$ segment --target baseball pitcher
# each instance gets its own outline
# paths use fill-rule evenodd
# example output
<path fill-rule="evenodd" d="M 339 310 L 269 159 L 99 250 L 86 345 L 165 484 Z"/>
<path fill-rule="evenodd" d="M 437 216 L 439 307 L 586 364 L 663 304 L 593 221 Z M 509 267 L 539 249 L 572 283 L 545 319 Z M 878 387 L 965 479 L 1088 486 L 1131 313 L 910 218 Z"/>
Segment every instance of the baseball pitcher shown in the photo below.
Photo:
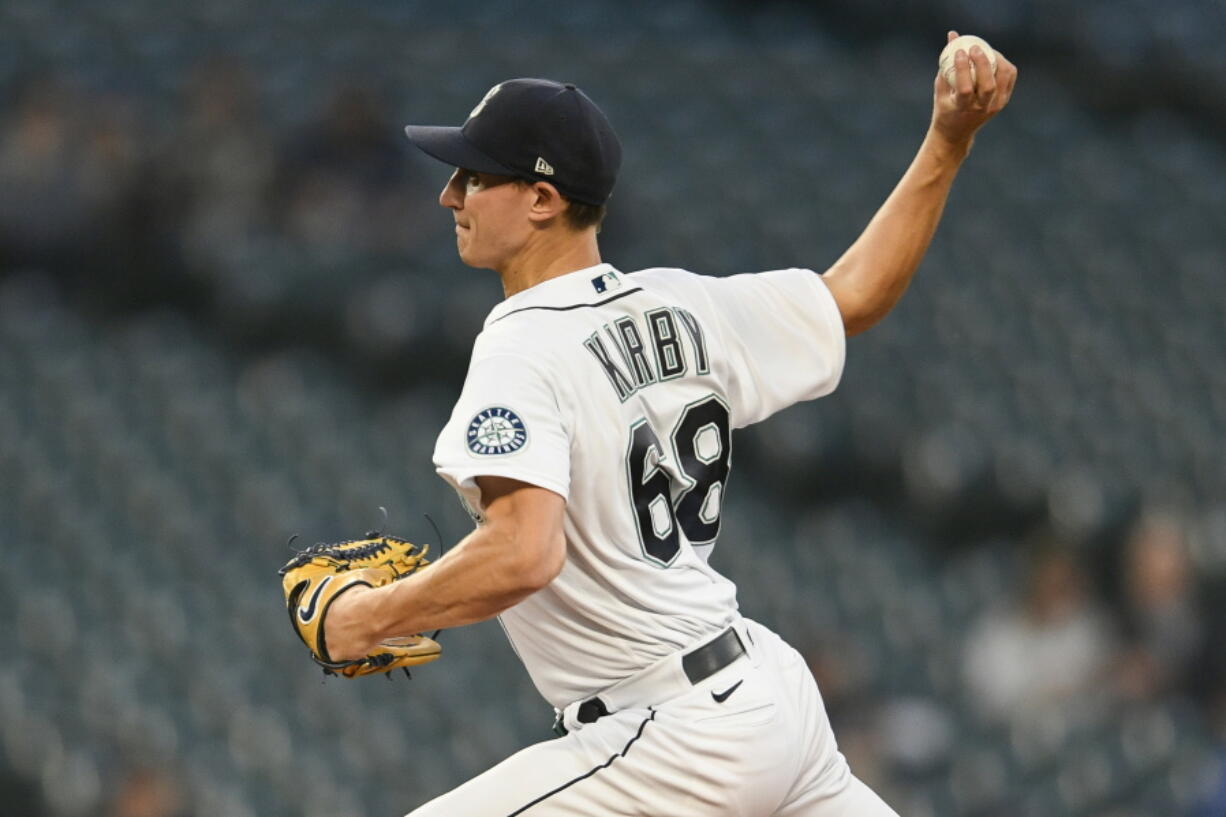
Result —
<path fill-rule="evenodd" d="M 455 168 L 438 201 L 454 218 L 457 249 L 465 264 L 497 272 L 507 297 L 491 310 L 475 343 L 464 388 L 434 450 L 437 472 L 456 489 L 478 525 L 429 568 L 410 544 L 384 537 L 308 552 L 286 568 L 291 618 L 319 661 L 348 675 L 432 661 L 439 646 L 421 634 L 498 616 L 539 692 L 556 710 L 555 738 L 526 748 L 483 774 L 411 813 L 423 817 L 481 817 L 601 815 L 680 817 L 877 817 L 896 813 L 854 776 L 836 745 L 818 688 L 802 657 L 769 628 L 739 615 L 735 585 L 710 566 L 732 472 L 733 433 L 799 401 L 822 397 L 837 387 L 844 364 L 845 339 L 875 325 L 901 297 L 931 240 L 953 181 L 978 129 L 1009 102 L 1018 71 L 1002 54 L 990 59 L 978 45 L 956 53 L 951 79 L 935 76 L 931 125 L 910 167 L 862 234 L 827 272 L 785 269 L 715 278 L 668 267 L 627 273 L 601 261 L 597 233 L 621 163 L 621 143 L 601 110 L 574 84 L 516 78 L 490 88 L 461 127 L 409 126 L 407 136 L 422 151 Z M 758 547 L 741 540 L 723 547 Z"/>

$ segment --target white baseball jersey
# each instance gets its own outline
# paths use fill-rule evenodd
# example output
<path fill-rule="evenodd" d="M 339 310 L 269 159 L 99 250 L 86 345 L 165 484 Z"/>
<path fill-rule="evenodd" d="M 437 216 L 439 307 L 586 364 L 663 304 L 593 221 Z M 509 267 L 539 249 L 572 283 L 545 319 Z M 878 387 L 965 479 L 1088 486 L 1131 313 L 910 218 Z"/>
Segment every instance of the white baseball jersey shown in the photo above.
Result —
<path fill-rule="evenodd" d="M 731 463 L 731 430 L 760 421 L 793 403 L 829 394 L 840 379 L 845 353 L 844 329 L 835 301 L 819 275 L 800 268 L 716 278 L 664 267 L 625 274 L 605 264 L 553 278 L 506 299 L 492 310 L 476 343 L 463 392 L 435 447 L 435 465 L 480 522 L 479 476 L 509 477 L 551 490 L 565 498 L 566 565 L 551 584 L 501 615 L 501 621 L 539 691 L 556 708 L 593 695 L 670 654 L 724 628 L 737 617 L 736 587 L 707 564 L 719 534 L 721 509 Z"/>

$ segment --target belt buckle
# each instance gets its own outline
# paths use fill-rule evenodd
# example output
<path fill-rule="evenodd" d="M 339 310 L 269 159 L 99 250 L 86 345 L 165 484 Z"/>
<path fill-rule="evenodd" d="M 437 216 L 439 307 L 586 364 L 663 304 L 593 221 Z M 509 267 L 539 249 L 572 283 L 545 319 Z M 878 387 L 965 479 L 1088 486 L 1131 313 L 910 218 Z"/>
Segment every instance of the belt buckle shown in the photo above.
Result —
<path fill-rule="evenodd" d="M 593 723 L 600 718 L 609 715 L 610 713 L 606 705 L 600 697 L 593 697 L 580 705 L 576 714 L 576 719 L 581 723 L 587 724 Z"/>
<path fill-rule="evenodd" d="M 582 724 L 588 724 L 593 723 L 600 718 L 611 714 L 603 700 L 598 697 L 593 697 L 580 704 L 576 712 L 576 719 Z M 564 723 L 566 709 L 558 710 L 551 730 L 559 737 L 565 737 L 569 732 Z"/>

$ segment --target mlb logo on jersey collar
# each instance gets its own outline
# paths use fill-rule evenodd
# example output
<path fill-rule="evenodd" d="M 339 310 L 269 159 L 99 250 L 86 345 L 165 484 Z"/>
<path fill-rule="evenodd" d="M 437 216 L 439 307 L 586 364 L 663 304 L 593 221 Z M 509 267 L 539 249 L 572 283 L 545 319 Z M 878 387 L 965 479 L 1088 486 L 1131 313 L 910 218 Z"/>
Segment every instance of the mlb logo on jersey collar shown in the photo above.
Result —
<path fill-rule="evenodd" d="M 567 312 L 578 309 L 596 306 L 640 292 L 641 288 L 634 285 L 634 281 L 607 263 L 598 264 L 548 279 L 511 296 L 495 306 L 487 317 L 483 327 L 488 328 L 493 324 L 518 313 L 536 310 L 547 312 Z"/>
<path fill-rule="evenodd" d="M 602 293 L 619 288 L 622 284 L 616 272 L 610 271 L 591 279 L 591 283 L 596 293 Z"/>

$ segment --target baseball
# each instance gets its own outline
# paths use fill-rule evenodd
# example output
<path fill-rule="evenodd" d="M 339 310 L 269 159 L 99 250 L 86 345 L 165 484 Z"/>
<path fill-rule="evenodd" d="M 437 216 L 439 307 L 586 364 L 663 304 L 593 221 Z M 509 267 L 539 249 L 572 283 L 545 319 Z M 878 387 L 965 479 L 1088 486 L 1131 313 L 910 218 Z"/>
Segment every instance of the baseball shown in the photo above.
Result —
<path fill-rule="evenodd" d="M 984 51 L 994 72 L 997 64 L 996 54 L 987 42 L 981 38 L 973 35 L 961 35 L 948 43 L 942 51 L 939 57 L 939 64 L 940 72 L 951 89 L 954 85 L 955 75 L 955 55 L 960 50 L 965 50 L 969 57 L 972 46 L 977 45 Z M 972 85 L 976 81 L 975 62 L 971 61 L 971 75 Z"/>

